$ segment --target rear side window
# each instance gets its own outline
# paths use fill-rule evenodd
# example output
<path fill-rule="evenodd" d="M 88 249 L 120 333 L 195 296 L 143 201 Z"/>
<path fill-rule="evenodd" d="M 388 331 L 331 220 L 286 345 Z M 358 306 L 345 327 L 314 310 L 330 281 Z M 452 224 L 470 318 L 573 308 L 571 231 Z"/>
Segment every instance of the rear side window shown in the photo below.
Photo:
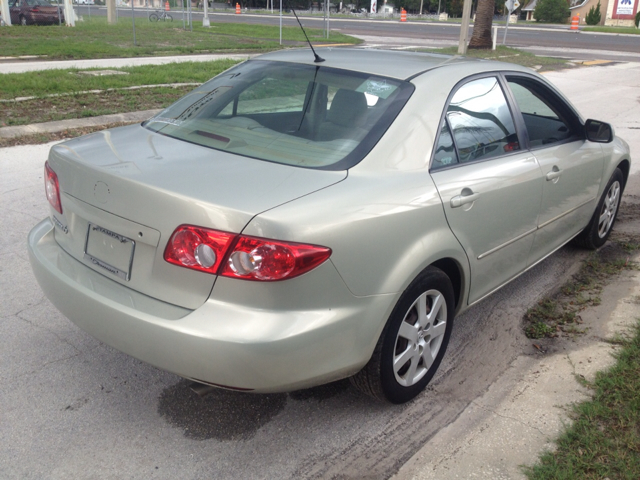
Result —
<path fill-rule="evenodd" d="M 471 81 L 459 88 L 451 100 L 446 113 L 445 122 L 442 126 L 435 151 L 432 169 L 441 168 L 459 163 L 465 163 L 494 158 L 520 149 L 513 118 L 500 84 L 494 76 Z"/>
<path fill-rule="evenodd" d="M 568 106 L 549 89 L 535 80 L 524 77 L 507 77 L 507 81 L 516 102 L 522 114 L 529 138 L 529 144 L 532 149 L 580 137 L 579 121 Z"/>

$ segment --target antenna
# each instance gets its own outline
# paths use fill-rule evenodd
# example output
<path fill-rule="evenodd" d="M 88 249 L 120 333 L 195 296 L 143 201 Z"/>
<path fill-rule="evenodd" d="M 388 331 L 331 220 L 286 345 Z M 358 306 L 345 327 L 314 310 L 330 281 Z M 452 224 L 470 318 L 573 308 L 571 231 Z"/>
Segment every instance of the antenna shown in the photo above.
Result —
<path fill-rule="evenodd" d="M 325 61 L 325 59 L 321 58 L 315 51 L 297 15 L 294 9 L 294 8 L 291 7 L 291 11 L 293 12 L 295 17 L 299 24 L 311 49 L 313 53 L 315 58 L 314 62 L 316 63 L 320 63 Z"/>

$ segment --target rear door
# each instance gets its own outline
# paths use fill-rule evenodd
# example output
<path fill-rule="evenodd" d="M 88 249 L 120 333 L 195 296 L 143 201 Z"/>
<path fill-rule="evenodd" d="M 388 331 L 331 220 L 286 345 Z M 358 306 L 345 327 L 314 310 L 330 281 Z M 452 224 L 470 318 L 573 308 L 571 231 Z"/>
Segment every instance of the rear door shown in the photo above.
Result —
<path fill-rule="evenodd" d="M 459 87 L 451 99 L 444 117 L 431 164 L 431 174 L 439 192 L 450 227 L 467 253 L 471 271 L 469 303 L 478 300 L 503 284 L 525 269 L 537 226 L 538 216 L 542 193 L 542 177 L 536 160 L 530 152 L 523 150 L 511 111 L 497 75 L 471 80 Z"/>

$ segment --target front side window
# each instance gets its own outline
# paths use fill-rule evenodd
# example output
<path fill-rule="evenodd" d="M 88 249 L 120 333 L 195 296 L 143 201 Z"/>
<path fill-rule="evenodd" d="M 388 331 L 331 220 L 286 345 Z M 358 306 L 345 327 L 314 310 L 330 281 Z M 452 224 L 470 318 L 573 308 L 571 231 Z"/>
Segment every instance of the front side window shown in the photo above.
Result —
<path fill-rule="evenodd" d="M 489 77 L 472 81 L 462 86 L 454 95 L 448 108 L 446 116 L 454 139 L 458 155 L 458 162 L 463 163 L 496 157 L 520 149 L 517 135 L 512 116 L 503 92 L 496 77 Z"/>
<path fill-rule="evenodd" d="M 355 165 L 370 151 L 387 129 L 413 92 L 413 86 L 407 82 L 361 73 L 316 66 L 258 60 L 252 60 L 235 67 L 204 84 L 144 124 L 145 127 L 158 133 L 214 149 L 277 163 L 313 168 L 344 169 Z"/>
<path fill-rule="evenodd" d="M 525 77 L 507 77 L 508 84 L 521 112 L 528 132 L 530 148 L 534 149 L 541 146 L 565 141 L 579 136 L 578 121 L 567 106 L 552 93 L 548 88 L 536 81 Z"/>

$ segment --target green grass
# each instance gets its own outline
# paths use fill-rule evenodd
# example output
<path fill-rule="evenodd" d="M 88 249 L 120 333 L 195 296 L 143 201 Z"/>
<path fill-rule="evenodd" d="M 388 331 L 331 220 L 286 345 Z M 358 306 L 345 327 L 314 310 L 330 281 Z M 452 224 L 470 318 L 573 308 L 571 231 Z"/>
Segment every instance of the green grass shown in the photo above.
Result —
<path fill-rule="evenodd" d="M 598 373 L 593 384 L 587 384 L 594 392 L 594 399 L 574 406 L 572 423 L 557 441 L 557 450 L 543 454 L 536 465 L 525 467 L 524 471 L 529 480 L 584 480 L 621 479 L 636 480 L 640 478 L 640 324 L 638 324 L 630 338 L 617 339 L 615 343 L 622 345 L 622 349 L 616 356 L 617 362 L 610 370 Z"/>
<path fill-rule="evenodd" d="M 144 18 L 135 18 L 136 45 L 133 44 L 133 32 L 131 18 L 122 13 L 116 25 L 108 25 L 105 17 L 87 17 L 72 28 L 64 26 L 37 26 L 0 28 L 1 56 L 34 55 L 45 56 L 49 59 L 76 59 L 126 57 L 225 52 L 263 52 L 283 48 L 279 43 L 279 28 L 274 26 L 216 23 L 207 28 L 198 23 L 194 23 L 192 32 L 184 28 L 178 12 L 174 12 L 174 22 L 162 22 L 152 23 Z M 329 39 L 324 38 L 322 29 L 308 29 L 308 34 L 312 42 L 356 44 L 359 40 L 332 31 Z M 307 44 L 299 27 L 283 27 L 283 43 L 294 46 Z"/>
<path fill-rule="evenodd" d="M 581 31 L 588 32 L 599 32 L 608 33 L 627 34 L 631 34 L 640 35 L 640 29 L 633 27 L 620 27 L 598 26 L 590 26 L 582 28 L 581 26 Z"/>
<path fill-rule="evenodd" d="M 59 69 L 25 73 L 0 75 L 0 99 L 12 99 L 18 97 L 41 96 L 53 94 L 70 93 L 97 89 L 101 90 L 142 85 L 150 85 L 172 83 L 188 83 L 193 82 L 202 83 L 239 62 L 234 60 L 219 60 L 221 61 L 173 63 L 162 65 L 151 65 L 110 69 L 129 73 L 126 75 L 116 75 L 94 76 L 80 74 L 78 69 L 63 70 Z M 100 70 L 102 69 L 87 69 L 81 71 Z"/>
<path fill-rule="evenodd" d="M 496 50 L 484 49 L 468 49 L 466 56 L 491 60 L 495 60 L 512 63 L 532 68 L 535 68 L 541 71 L 563 68 L 567 67 L 567 61 L 562 59 L 538 56 L 528 52 L 504 46 L 497 46 Z M 458 47 L 446 47 L 448 48 L 424 50 L 423 51 L 453 55 L 457 54 Z"/>
<path fill-rule="evenodd" d="M 190 62 L 148 66 L 128 67 L 116 70 L 129 73 L 125 75 L 88 76 L 75 69 L 67 70 L 49 70 L 35 73 L 10 74 L 0 75 L 0 99 L 11 99 L 19 97 L 36 97 L 31 99 L 17 102 L 0 102 L 0 127 L 20 125 L 135 111 L 165 108 L 194 88 L 194 85 L 175 87 L 156 87 L 130 90 L 126 87 L 145 85 L 153 85 L 177 83 L 190 83 L 201 84 L 239 62 L 232 60 L 220 60 L 208 62 Z"/>

